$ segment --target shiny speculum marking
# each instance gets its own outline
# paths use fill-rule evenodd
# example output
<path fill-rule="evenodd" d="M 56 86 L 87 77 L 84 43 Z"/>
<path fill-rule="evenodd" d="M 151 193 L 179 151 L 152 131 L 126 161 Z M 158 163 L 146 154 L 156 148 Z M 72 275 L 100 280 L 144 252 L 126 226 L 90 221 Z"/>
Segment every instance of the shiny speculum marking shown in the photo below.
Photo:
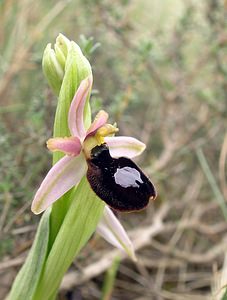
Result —
<path fill-rule="evenodd" d="M 91 158 L 87 160 L 88 165 L 87 178 L 92 188 L 97 195 L 111 207 L 116 210 L 129 212 L 140 210 L 146 207 L 151 199 L 155 199 L 156 195 L 155 187 L 148 178 L 133 161 L 125 157 L 113 158 L 110 155 L 109 150 L 106 144 L 94 147 L 91 151 Z"/>

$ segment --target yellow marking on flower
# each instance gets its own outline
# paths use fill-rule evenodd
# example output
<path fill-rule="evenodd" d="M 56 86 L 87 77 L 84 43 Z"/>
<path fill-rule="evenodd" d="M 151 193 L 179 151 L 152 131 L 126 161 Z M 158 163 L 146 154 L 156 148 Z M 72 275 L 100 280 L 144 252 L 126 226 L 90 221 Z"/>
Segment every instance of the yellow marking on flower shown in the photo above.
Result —
<path fill-rule="evenodd" d="M 83 151 L 86 159 L 90 159 L 91 150 L 96 146 L 100 144 L 99 143 L 96 137 L 94 136 L 90 136 L 92 137 L 89 137 L 84 141 L 83 146 Z"/>
<path fill-rule="evenodd" d="M 95 136 L 97 137 L 101 137 L 103 138 L 107 136 L 110 136 L 114 134 L 120 130 L 115 126 L 110 124 L 105 124 L 105 125 L 98 129 Z"/>
<path fill-rule="evenodd" d="M 83 151 L 86 158 L 87 159 L 91 158 L 90 157 L 91 150 L 96 146 L 99 145 L 99 146 L 104 143 L 105 143 L 104 138 L 104 137 L 113 135 L 120 130 L 117 127 L 110 124 L 105 124 L 105 125 L 99 128 L 96 133 L 95 136 L 88 137 L 84 142 L 83 145 Z"/>

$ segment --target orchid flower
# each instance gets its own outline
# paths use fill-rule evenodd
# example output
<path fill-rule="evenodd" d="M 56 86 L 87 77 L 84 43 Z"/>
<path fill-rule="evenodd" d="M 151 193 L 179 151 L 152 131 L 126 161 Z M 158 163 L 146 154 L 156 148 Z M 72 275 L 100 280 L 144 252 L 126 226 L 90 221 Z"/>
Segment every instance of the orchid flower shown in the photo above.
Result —
<path fill-rule="evenodd" d="M 123 136 L 112 136 L 119 130 L 114 126 L 107 123 L 108 119 L 108 115 L 104 110 L 99 111 L 90 127 L 86 129 L 84 123 L 84 110 L 87 98 L 92 88 L 92 77 L 90 76 L 82 81 L 71 103 L 68 115 L 68 125 L 71 135 L 70 137 L 66 137 L 52 138 L 47 141 L 47 146 L 50 151 L 61 151 L 66 155 L 58 161 L 50 170 L 41 184 L 34 198 L 32 205 L 32 210 L 35 214 L 39 214 L 45 210 L 69 190 L 78 184 L 87 171 L 87 159 L 89 159 L 91 151 L 95 146 L 106 143 L 112 157 L 117 158 L 122 156 L 132 158 L 142 153 L 145 148 L 145 144 L 134 138 Z M 113 244 L 122 249 L 122 243 L 119 247 L 119 235 L 121 238 L 124 234 L 124 240 L 128 240 L 127 235 L 119 222 L 110 209 L 106 205 L 104 213 L 104 217 L 98 227 L 99 233 L 105 237 Z M 111 230 L 113 223 L 116 229 L 113 236 L 113 230 Z M 126 244 L 131 248 L 129 239 Z"/>

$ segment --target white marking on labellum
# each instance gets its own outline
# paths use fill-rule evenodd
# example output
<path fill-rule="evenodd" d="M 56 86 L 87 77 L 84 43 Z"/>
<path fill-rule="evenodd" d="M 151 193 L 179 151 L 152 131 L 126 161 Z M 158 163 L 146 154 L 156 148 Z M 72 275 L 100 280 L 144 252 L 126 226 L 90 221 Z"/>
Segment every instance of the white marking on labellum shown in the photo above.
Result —
<path fill-rule="evenodd" d="M 114 176 L 116 184 L 117 184 L 125 188 L 130 187 L 138 187 L 139 189 L 139 184 L 137 183 L 141 183 L 142 184 L 143 182 L 140 175 L 139 171 L 138 171 L 134 168 L 128 167 L 124 167 L 122 168 L 118 168 Z"/>

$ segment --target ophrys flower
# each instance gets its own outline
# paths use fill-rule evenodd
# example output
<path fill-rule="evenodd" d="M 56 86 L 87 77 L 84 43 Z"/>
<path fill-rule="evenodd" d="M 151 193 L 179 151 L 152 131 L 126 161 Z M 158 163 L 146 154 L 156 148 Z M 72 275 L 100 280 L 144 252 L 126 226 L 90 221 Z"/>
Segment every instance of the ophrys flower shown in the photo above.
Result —
<path fill-rule="evenodd" d="M 107 123 L 108 118 L 108 114 L 102 110 L 98 113 L 93 122 L 87 130 L 84 126 L 84 109 L 87 97 L 91 90 L 92 84 L 92 76 L 82 81 L 71 104 L 68 115 L 68 126 L 70 130 L 71 136 L 62 138 L 53 138 L 47 141 L 47 147 L 52 151 L 61 151 L 66 155 L 58 161 L 50 170 L 43 181 L 34 198 L 32 205 L 32 210 L 36 215 L 43 211 L 79 182 L 87 170 L 87 161 L 90 157 L 92 149 L 96 146 L 106 143 L 112 157 L 120 157 L 122 156 L 130 158 L 134 157 L 142 153 L 145 148 L 145 144 L 132 137 L 119 136 L 117 137 L 112 136 L 119 130 L 114 126 Z"/>
<path fill-rule="evenodd" d="M 32 205 L 32 210 L 35 214 L 39 214 L 46 209 L 80 181 L 91 165 L 96 165 L 96 159 L 94 159 L 94 149 L 103 145 L 107 145 L 109 156 L 115 163 L 111 162 L 111 170 L 116 164 L 115 158 L 122 157 L 132 158 L 142 153 L 145 148 L 145 144 L 132 137 L 121 136 L 115 137 L 114 134 L 119 130 L 114 126 L 107 123 L 108 115 L 105 111 L 101 110 L 97 115 L 89 128 L 85 128 L 84 123 L 84 110 L 87 98 L 91 90 L 92 84 L 92 76 L 82 81 L 75 95 L 70 107 L 68 115 L 68 125 L 71 135 L 70 137 L 66 137 L 52 138 L 47 141 L 47 147 L 52 151 L 62 151 L 65 155 L 50 170 L 41 184 L 34 198 Z M 109 208 L 105 205 L 104 214 L 97 228 L 97 232 L 112 244 L 123 250 L 135 260 L 135 256 L 133 246 L 124 229 L 118 220 Z M 116 178 L 116 182 L 123 177 L 123 186 L 141 184 L 141 179 L 140 175 L 144 176 L 138 167 L 134 168 L 131 161 L 131 165 L 121 169 L 122 173 L 117 171 Z M 149 193 L 151 192 L 151 198 L 155 198 L 155 190 L 150 182 Z M 93 185 L 91 183 L 92 188 L 99 195 Z M 133 173 L 128 172 L 132 169 Z"/>

